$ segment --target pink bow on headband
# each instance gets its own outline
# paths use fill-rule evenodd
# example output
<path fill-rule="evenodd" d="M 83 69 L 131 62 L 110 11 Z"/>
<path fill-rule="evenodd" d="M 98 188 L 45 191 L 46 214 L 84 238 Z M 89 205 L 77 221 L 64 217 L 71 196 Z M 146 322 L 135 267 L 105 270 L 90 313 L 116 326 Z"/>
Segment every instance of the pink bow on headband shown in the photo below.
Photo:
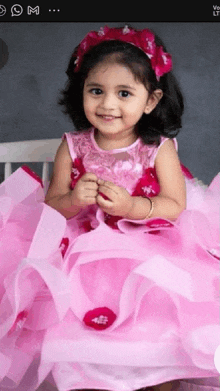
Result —
<path fill-rule="evenodd" d="M 75 63 L 76 65 L 74 71 L 77 72 L 79 71 L 80 67 L 84 54 L 88 52 L 91 48 L 104 41 L 111 40 L 117 40 L 127 42 L 132 44 L 139 48 L 147 55 L 151 62 L 152 69 L 153 69 L 156 75 L 157 80 L 166 73 L 170 72 L 172 68 L 172 59 L 170 54 L 165 52 L 164 51 L 162 46 L 157 46 L 155 42 L 155 38 L 153 33 L 148 29 L 136 30 L 127 26 L 123 28 L 109 28 L 108 25 L 100 28 L 99 32 L 93 31 L 89 32 L 82 41 L 73 55 L 77 57 Z"/>

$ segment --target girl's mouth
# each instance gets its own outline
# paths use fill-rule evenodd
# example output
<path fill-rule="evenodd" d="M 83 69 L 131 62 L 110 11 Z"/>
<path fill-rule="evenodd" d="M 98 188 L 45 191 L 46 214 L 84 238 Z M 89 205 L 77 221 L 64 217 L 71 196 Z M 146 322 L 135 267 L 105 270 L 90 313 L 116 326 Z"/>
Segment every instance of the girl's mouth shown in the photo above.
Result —
<path fill-rule="evenodd" d="M 99 117 L 105 121 L 112 121 L 119 118 L 121 117 L 118 117 L 110 115 L 103 115 L 97 114 L 98 116 Z"/>

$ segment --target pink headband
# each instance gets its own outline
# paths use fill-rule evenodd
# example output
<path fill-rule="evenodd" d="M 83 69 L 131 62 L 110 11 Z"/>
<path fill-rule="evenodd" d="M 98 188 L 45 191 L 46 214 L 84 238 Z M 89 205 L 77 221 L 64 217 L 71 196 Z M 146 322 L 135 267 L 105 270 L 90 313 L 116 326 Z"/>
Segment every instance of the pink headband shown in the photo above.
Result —
<path fill-rule="evenodd" d="M 108 25 L 100 28 L 99 32 L 93 31 L 89 32 L 85 37 L 77 48 L 75 54 L 73 55 L 77 57 L 75 61 L 76 65 L 74 71 L 77 72 L 79 71 L 80 67 L 83 57 L 91 48 L 104 41 L 111 40 L 117 40 L 127 42 L 134 45 L 139 48 L 147 55 L 151 62 L 152 69 L 153 69 L 156 75 L 157 80 L 166 73 L 170 72 L 172 68 L 172 59 L 170 54 L 165 52 L 164 51 L 162 46 L 157 46 L 155 42 L 155 38 L 153 33 L 148 29 L 136 30 L 127 26 L 123 28 L 109 28 Z"/>

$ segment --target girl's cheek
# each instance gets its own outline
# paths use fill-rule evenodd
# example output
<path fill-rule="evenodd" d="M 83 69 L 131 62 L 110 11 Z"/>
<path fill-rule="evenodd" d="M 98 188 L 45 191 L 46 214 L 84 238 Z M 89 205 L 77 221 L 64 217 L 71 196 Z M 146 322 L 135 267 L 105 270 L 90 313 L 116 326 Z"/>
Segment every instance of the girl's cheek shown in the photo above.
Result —
<path fill-rule="evenodd" d="M 86 97 L 84 99 L 84 110 L 88 110 L 86 111 L 92 110 L 93 106 L 94 108 L 94 103 L 93 99 Z"/>

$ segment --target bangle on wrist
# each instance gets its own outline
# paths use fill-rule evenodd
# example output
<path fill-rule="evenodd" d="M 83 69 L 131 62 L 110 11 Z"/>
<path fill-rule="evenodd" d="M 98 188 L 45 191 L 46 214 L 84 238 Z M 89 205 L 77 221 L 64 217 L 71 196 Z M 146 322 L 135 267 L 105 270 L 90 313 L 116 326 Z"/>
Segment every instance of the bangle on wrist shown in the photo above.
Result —
<path fill-rule="evenodd" d="M 154 210 L 154 201 L 151 199 L 147 197 L 147 198 L 150 202 L 151 203 L 149 212 L 148 213 L 146 217 L 144 218 L 146 219 L 150 218 Z"/>

